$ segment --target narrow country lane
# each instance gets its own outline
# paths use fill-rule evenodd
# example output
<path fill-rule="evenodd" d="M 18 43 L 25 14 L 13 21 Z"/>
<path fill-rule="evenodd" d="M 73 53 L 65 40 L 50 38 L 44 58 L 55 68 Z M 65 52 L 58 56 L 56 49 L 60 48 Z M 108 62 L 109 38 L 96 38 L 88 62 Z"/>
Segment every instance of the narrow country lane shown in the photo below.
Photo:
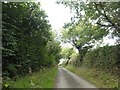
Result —
<path fill-rule="evenodd" d="M 92 85 L 85 80 L 75 74 L 64 68 L 59 68 L 58 71 L 58 75 L 57 75 L 55 88 L 96 88 L 96 87 Z"/>

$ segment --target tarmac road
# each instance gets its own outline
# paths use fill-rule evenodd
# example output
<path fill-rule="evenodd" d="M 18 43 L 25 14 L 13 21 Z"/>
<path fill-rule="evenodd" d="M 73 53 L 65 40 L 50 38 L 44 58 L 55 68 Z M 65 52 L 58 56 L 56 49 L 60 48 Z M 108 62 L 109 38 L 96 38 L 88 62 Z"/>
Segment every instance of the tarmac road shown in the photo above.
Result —
<path fill-rule="evenodd" d="M 58 68 L 58 74 L 56 80 L 55 88 L 97 88 L 93 85 L 92 85 L 88 82 L 79 76 L 75 74 L 64 68 Z M 97 89 L 96 89 L 94 90 L 99 90 Z"/>

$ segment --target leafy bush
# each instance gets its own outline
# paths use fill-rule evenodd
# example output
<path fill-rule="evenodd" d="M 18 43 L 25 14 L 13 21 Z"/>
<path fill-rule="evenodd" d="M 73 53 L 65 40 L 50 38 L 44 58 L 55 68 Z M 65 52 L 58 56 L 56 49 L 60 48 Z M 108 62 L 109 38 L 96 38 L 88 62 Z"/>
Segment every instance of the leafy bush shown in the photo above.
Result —
<path fill-rule="evenodd" d="M 118 46 L 103 46 L 105 47 L 101 47 L 88 52 L 86 54 L 84 57 L 84 61 L 83 64 L 88 67 L 93 67 L 104 70 L 108 72 L 116 73 L 118 69 L 117 65 L 118 61 Z"/>

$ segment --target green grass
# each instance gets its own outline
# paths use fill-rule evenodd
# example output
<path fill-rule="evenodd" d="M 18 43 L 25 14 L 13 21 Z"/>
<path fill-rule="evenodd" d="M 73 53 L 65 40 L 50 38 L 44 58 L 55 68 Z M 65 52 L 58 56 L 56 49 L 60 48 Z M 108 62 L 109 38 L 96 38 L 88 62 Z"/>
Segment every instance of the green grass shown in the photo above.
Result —
<path fill-rule="evenodd" d="M 94 68 L 90 69 L 83 67 L 80 68 L 69 65 L 67 66 L 66 67 L 66 68 L 73 72 L 82 77 L 88 81 L 92 84 L 94 84 L 96 87 L 101 88 L 118 88 L 118 78 L 114 76 L 110 75 L 112 74 L 106 73 L 104 71 L 100 71 L 99 69 L 99 71 Z"/>
<path fill-rule="evenodd" d="M 55 68 L 50 68 L 46 69 L 43 71 L 41 71 L 34 73 L 30 76 L 31 75 L 26 75 L 26 76 L 19 78 L 15 81 L 10 81 L 12 80 L 7 81 L 6 84 L 13 88 L 53 88 L 55 83 L 55 81 L 54 83 L 57 72 L 57 67 L 53 67 Z"/>

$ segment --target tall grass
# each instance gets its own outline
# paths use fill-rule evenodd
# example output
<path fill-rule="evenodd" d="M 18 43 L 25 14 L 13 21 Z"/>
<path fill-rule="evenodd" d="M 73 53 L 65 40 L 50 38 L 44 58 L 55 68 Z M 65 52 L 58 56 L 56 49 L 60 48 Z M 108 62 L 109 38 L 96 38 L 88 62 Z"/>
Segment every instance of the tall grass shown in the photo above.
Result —
<path fill-rule="evenodd" d="M 53 67 L 55 68 L 48 68 L 44 70 L 34 73 L 31 75 L 27 75 L 19 78 L 15 81 L 10 80 L 5 82 L 7 83 L 5 84 L 9 85 L 10 88 L 53 88 L 54 87 L 54 83 L 57 72 L 57 67 Z"/>
<path fill-rule="evenodd" d="M 90 68 L 80 67 L 79 68 L 74 66 L 68 65 L 66 68 L 80 76 L 81 76 L 85 79 L 87 80 L 91 83 L 95 85 L 97 86 L 95 87 L 102 88 L 118 88 L 118 78 L 110 74 L 103 71 L 98 70 L 94 68 Z"/>

